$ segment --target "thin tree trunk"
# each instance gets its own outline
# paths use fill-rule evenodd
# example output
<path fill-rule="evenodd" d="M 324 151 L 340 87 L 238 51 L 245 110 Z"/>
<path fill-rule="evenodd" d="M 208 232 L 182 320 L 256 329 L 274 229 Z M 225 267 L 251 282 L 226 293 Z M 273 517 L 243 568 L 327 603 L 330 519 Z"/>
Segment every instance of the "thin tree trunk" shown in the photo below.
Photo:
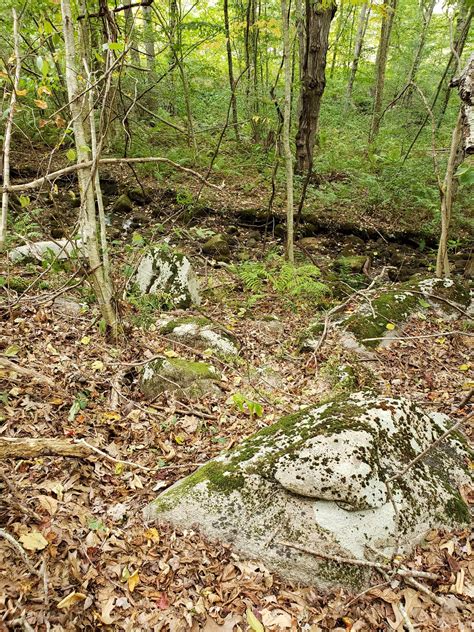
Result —
<path fill-rule="evenodd" d="M 284 80 L 285 87 L 284 92 L 283 145 L 285 159 L 286 175 L 287 215 L 287 227 L 286 258 L 292 263 L 294 263 L 293 206 L 293 160 L 290 143 L 291 87 L 291 82 L 292 74 L 290 54 L 289 15 L 286 0 L 281 0 L 281 4 L 283 35 Z"/>
<path fill-rule="evenodd" d="M 448 63 L 447 72 L 443 81 L 445 83 L 441 87 L 441 103 L 438 115 L 438 129 L 441 124 L 448 106 L 451 94 L 450 85 L 452 80 L 460 69 L 459 66 L 459 61 L 463 53 L 465 45 L 468 35 L 474 11 L 474 7 L 468 7 L 466 0 L 460 3 L 459 13 L 456 25 L 456 30 L 454 40 L 451 44 L 451 55 Z"/>
<path fill-rule="evenodd" d="M 5 128 L 3 148 L 3 186 L 7 188 L 10 184 L 10 151 L 12 131 L 15 109 L 17 98 L 17 92 L 19 84 L 21 68 L 21 62 L 19 46 L 19 27 L 17 14 L 15 9 L 12 8 L 14 44 L 15 66 L 15 74 L 14 76 L 7 120 Z M 9 196 L 8 190 L 4 190 L 2 196 L 2 205 L 0 223 L 0 249 L 4 248 L 6 239 Z"/>
<path fill-rule="evenodd" d="M 415 82 L 422 58 L 428 32 L 436 0 L 428 0 L 427 4 L 422 1 L 420 9 L 422 17 L 423 24 L 416 52 L 406 83 L 407 85 Z M 409 104 L 413 92 L 413 88 L 411 85 L 408 89 L 405 96 L 405 103 Z"/>
<path fill-rule="evenodd" d="M 373 112 L 369 137 L 369 142 L 374 142 L 379 130 L 385 80 L 385 76 L 392 29 L 396 8 L 397 0 L 388 0 L 386 7 L 386 12 L 383 17 L 382 21 L 380 37 L 376 60 L 376 73 Z"/>
<path fill-rule="evenodd" d="M 331 79 L 333 77 L 337 58 L 338 48 L 339 42 L 343 31 L 344 23 L 344 0 L 341 0 L 339 7 L 339 14 L 337 22 L 337 26 L 335 38 L 333 46 L 333 52 L 330 72 L 329 75 Z"/>
<path fill-rule="evenodd" d="M 113 336 L 117 337 L 118 327 L 117 318 L 113 304 L 112 283 L 105 275 L 97 237 L 98 233 L 93 184 L 93 173 L 91 168 L 85 168 L 78 171 L 78 182 L 81 201 L 80 216 L 80 230 L 82 241 L 82 246 L 88 258 L 94 290 L 106 325 L 111 331 Z M 66 80 L 78 163 L 85 163 L 89 161 L 89 151 L 86 139 L 84 124 L 84 119 L 87 120 L 86 103 L 78 84 L 78 67 L 76 61 L 76 49 L 74 37 L 74 27 L 71 11 L 70 0 L 61 0 L 61 7 L 65 48 Z"/>
<path fill-rule="evenodd" d="M 370 11 L 369 3 L 365 2 L 361 8 L 359 16 L 358 27 L 354 49 L 354 54 L 351 66 L 351 69 L 347 87 L 347 103 L 349 104 L 352 98 L 352 93 L 359 62 L 361 56 L 365 34 L 367 27 Z"/>
<path fill-rule="evenodd" d="M 335 3 L 312 2 L 311 0 L 306 0 L 306 32 L 305 55 L 303 65 L 303 80 L 301 86 L 301 108 L 296 139 L 296 173 L 303 173 L 311 167 L 321 104 L 326 82 L 325 73 L 330 25 L 336 11 Z"/>
<path fill-rule="evenodd" d="M 298 87 L 299 93 L 298 100 L 297 117 L 299 120 L 302 106 L 302 92 L 301 87 L 303 79 L 303 68 L 305 56 L 305 41 L 304 24 L 302 4 L 302 0 L 296 0 L 295 5 L 296 28 L 298 43 L 298 59 L 299 63 L 298 66 L 299 70 L 298 77 Z"/>
<path fill-rule="evenodd" d="M 134 40 L 135 21 L 132 9 L 129 7 L 124 10 L 125 20 L 125 36 L 127 41 L 127 45 L 131 46 L 130 51 L 132 64 L 137 67 L 140 67 L 140 56 Z"/>
<path fill-rule="evenodd" d="M 462 138 L 463 118 L 461 109 L 458 116 L 456 125 L 453 131 L 451 144 L 446 173 L 444 181 L 440 191 L 441 203 L 441 232 L 438 250 L 436 268 L 436 277 L 450 277 L 450 270 L 448 256 L 448 243 L 449 227 L 451 218 L 453 202 L 455 196 L 457 185 L 455 174 L 458 168 L 463 161 L 464 153 L 462 149 Z"/>
<path fill-rule="evenodd" d="M 224 14 L 224 22 L 228 67 L 228 75 L 231 94 L 231 102 L 233 126 L 236 140 L 240 141 L 238 125 L 238 118 L 237 103 L 233 70 L 232 49 L 230 37 L 229 15 L 228 6 L 228 0 L 224 0 L 223 8 Z"/>
<path fill-rule="evenodd" d="M 149 74 L 148 83 L 153 83 L 155 78 L 155 56 L 154 33 L 151 6 L 143 6 L 142 8 L 145 25 L 145 45 L 146 63 Z"/>

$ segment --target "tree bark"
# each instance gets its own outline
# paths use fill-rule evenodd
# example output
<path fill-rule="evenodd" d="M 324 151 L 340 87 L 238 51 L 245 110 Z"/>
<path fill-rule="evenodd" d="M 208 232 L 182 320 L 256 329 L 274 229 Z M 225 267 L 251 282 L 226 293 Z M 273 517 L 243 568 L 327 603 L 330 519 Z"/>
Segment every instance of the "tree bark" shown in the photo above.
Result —
<path fill-rule="evenodd" d="M 82 242 L 82 246 L 88 258 L 94 290 L 106 325 L 115 338 L 118 332 L 118 321 L 113 302 L 113 288 L 111 279 L 105 275 L 98 240 L 98 230 L 93 185 L 94 175 L 91 167 L 78 170 L 78 182 L 81 201 L 80 214 L 80 231 Z M 61 7 L 65 48 L 66 76 L 69 103 L 72 119 L 77 160 L 78 163 L 87 163 L 89 159 L 89 150 L 85 132 L 84 120 L 88 120 L 84 94 L 80 91 L 78 83 L 79 70 L 76 60 L 76 50 L 70 0 L 61 0 Z M 94 156 L 94 161 L 98 160 L 98 156 Z"/>
<path fill-rule="evenodd" d="M 303 79 L 301 85 L 301 110 L 299 116 L 298 129 L 296 137 L 296 172 L 301 174 L 311 168 L 318 124 L 320 108 L 326 82 L 325 72 L 327 57 L 329 32 L 331 23 L 336 11 L 336 6 L 334 2 L 324 4 L 319 1 L 306 0 L 306 14 L 305 19 L 306 31 L 305 54 L 303 62 Z"/>
<path fill-rule="evenodd" d="M 333 45 L 333 52 L 330 72 L 329 75 L 331 79 L 333 77 L 337 58 L 338 48 L 339 42 L 343 31 L 345 19 L 344 12 L 345 7 L 344 4 L 344 0 L 341 0 L 339 7 L 339 14 L 337 22 L 337 26 L 335 38 Z"/>
<path fill-rule="evenodd" d="M 134 15 L 129 5 L 124 11 L 125 21 L 125 35 L 127 43 L 130 47 L 130 52 L 132 64 L 137 67 L 140 67 L 140 56 L 134 38 L 135 24 Z"/>
<path fill-rule="evenodd" d="M 457 182 L 455 176 L 457 170 L 463 160 L 464 153 L 462 149 L 462 111 L 460 111 L 456 125 L 453 131 L 450 150 L 445 178 L 442 186 L 440 190 L 441 206 L 441 232 L 438 249 L 436 268 L 436 276 L 441 278 L 450 276 L 450 269 L 448 255 L 448 239 L 453 203 L 457 187 Z"/>
<path fill-rule="evenodd" d="M 374 142 L 379 130 L 385 80 L 385 76 L 391 35 L 397 2 L 397 0 L 388 0 L 386 7 L 386 12 L 382 19 L 380 37 L 376 60 L 376 73 L 373 112 L 369 137 L 369 142 Z"/>
<path fill-rule="evenodd" d="M 284 79 L 284 103 L 283 126 L 283 147 L 285 159 L 286 174 L 287 216 L 287 227 L 286 258 L 292 263 L 294 263 L 293 211 L 293 160 L 290 143 L 290 131 L 292 79 L 292 74 L 290 52 L 289 17 L 286 0 L 281 0 L 283 43 Z"/>
<path fill-rule="evenodd" d="M 235 137 L 238 142 L 240 139 L 238 124 L 238 118 L 237 101 L 235 91 L 235 84 L 233 70 L 232 48 L 231 44 L 230 35 L 229 14 L 228 7 L 228 0 L 224 0 L 223 8 L 224 16 L 224 25 L 226 41 L 227 58 L 228 66 L 228 76 L 231 95 L 232 118 Z"/>
<path fill-rule="evenodd" d="M 154 83 L 155 75 L 155 56 L 154 33 L 152 15 L 152 10 L 151 6 L 143 6 L 143 15 L 145 23 L 144 33 L 145 37 L 145 51 L 147 68 L 149 72 L 148 83 L 150 84 Z"/>
<path fill-rule="evenodd" d="M 364 39 L 370 13 L 369 3 L 365 2 L 362 6 L 360 11 L 353 58 L 347 88 L 347 104 L 351 102 L 354 83 L 363 46 Z"/>
<path fill-rule="evenodd" d="M 10 184 L 10 150 L 13 122 L 21 69 L 21 61 L 19 47 L 19 27 L 17 14 L 15 9 L 12 9 L 14 45 L 15 67 L 15 72 L 14 76 L 7 120 L 4 133 L 3 154 L 3 186 L 7 188 Z M 4 249 L 7 231 L 7 224 L 9 197 L 8 189 L 4 189 L 2 196 L 2 204 L 0 222 L 0 249 Z"/>

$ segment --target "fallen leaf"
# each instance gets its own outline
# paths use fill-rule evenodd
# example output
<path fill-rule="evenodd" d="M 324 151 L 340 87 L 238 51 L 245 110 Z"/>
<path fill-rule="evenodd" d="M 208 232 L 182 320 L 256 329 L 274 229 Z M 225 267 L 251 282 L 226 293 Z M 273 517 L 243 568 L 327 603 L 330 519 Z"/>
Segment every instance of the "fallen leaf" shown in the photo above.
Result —
<path fill-rule="evenodd" d="M 86 595 L 74 591 L 61 600 L 57 605 L 58 609 L 68 608 L 86 599 Z"/>
<path fill-rule="evenodd" d="M 85 336 L 80 340 L 81 344 L 85 345 L 89 345 L 91 340 L 90 336 Z"/>
<path fill-rule="evenodd" d="M 158 544 L 160 540 L 160 536 L 158 531 L 156 528 L 152 527 L 153 528 L 149 528 L 145 531 L 144 535 L 147 540 L 150 540 Z"/>
<path fill-rule="evenodd" d="M 98 360 L 95 361 L 91 363 L 91 368 L 96 371 L 103 371 L 104 369 L 104 364 L 102 361 Z"/>
<path fill-rule="evenodd" d="M 37 498 L 42 508 L 46 510 L 50 515 L 54 515 L 57 511 L 58 507 L 58 500 L 50 496 L 44 495 L 39 495 Z"/>
<path fill-rule="evenodd" d="M 262 624 L 257 618 L 250 607 L 248 607 L 246 611 L 246 619 L 249 626 L 254 632 L 265 632 L 265 628 Z"/>
<path fill-rule="evenodd" d="M 390 331 L 391 331 L 395 329 L 395 324 L 391 323 L 387 323 L 386 325 L 386 329 Z"/>
<path fill-rule="evenodd" d="M 132 592 L 133 592 L 140 581 L 139 572 L 137 569 L 136 571 L 130 575 L 127 581 L 128 587 L 131 593 Z"/>
<path fill-rule="evenodd" d="M 17 356 L 19 351 L 20 351 L 20 346 L 15 344 L 13 344 L 8 347 L 4 352 L 4 356 L 9 357 L 13 357 Z"/>
<path fill-rule="evenodd" d="M 49 543 L 39 531 L 31 531 L 31 532 L 21 535 L 19 539 L 23 545 L 24 548 L 31 551 L 37 551 L 42 550 L 47 547 Z"/>

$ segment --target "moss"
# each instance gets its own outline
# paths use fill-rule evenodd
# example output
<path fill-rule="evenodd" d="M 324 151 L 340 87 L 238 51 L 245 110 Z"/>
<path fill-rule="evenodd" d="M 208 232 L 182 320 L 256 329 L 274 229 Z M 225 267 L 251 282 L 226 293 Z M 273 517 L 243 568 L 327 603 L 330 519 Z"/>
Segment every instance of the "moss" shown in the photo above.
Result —
<path fill-rule="evenodd" d="M 9 289 L 18 293 L 22 293 L 28 288 L 31 283 L 28 279 L 18 276 L 12 276 L 7 278 L 5 277 L 0 277 L 0 287 L 6 287 Z"/>
<path fill-rule="evenodd" d="M 366 581 L 367 575 L 367 570 L 359 566 L 347 564 L 344 564 L 332 561 L 324 561 L 326 562 L 321 562 L 318 568 L 319 575 L 327 582 L 332 582 L 343 585 L 349 585 L 355 590 L 359 590 Z"/>
<path fill-rule="evenodd" d="M 456 493 L 456 496 L 448 501 L 446 505 L 446 512 L 449 519 L 458 523 L 465 523 L 469 524 L 471 521 L 471 515 L 468 507 L 459 494 L 460 493 Z"/>
<path fill-rule="evenodd" d="M 162 327 L 160 329 L 160 333 L 165 335 L 173 332 L 175 328 L 179 327 L 179 326 L 192 324 L 201 327 L 208 326 L 212 324 L 210 320 L 204 317 L 197 317 L 192 316 L 188 317 L 183 317 L 171 320 Z"/>
<path fill-rule="evenodd" d="M 353 272 L 357 273 L 362 271 L 367 261 L 368 257 L 364 255 L 350 255 L 338 257 L 335 261 L 335 268 L 340 270 L 344 272 Z"/>

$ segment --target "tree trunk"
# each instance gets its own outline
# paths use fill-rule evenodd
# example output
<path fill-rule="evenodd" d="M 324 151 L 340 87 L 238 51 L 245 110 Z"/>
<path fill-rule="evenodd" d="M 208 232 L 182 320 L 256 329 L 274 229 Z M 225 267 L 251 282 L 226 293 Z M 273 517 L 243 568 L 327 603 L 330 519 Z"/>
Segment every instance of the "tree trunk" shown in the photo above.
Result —
<path fill-rule="evenodd" d="M 386 7 L 386 12 L 383 17 L 382 21 L 380 37 L 376 60 L 376 73 L 373 112 L 369 137 L 369 142 L 374 142 L 379 130 L 385 81 L 385 77 L 391 34 L 396 8 L 397 0 L 388 0 Z"/>
<path fill-rule="evenodd" d="M 436 277 L 450 277 L 450 270 L 448 256 L 448 243 L 449 227 L 451 218 L 453 202 L 457 187 L 457 182 L 455 176 L 457 170 L 463 160 L 464 154 L 462 147 L 462 129 L 463 125 L 462 120 L 462 111 L 460 111 L 453 133 L 445 178 L 442 186 L 440 190 L 441 206 L 441 232 L 438 249 L 436 268 Z"/>
<path fill-rule="evenodd" d="M 420 66 L 428 32 L 436 0 L 428 0 L 428 3 L 422 1 L 420 8 L 423 24 L 415 56 L 405 85 L 411 84 L 415 81 Z M 411 101 L 411 97 L 413 93 L 413 86 L 410 86 L 407 90 L 405 97 L 405 102 L 407 105 Z"/>
<path fill-rule="evenodd" d="M 292 74 L 290 52 L 289 17 L 286 0 L 281 0 L 283 40 L 284 82 L 285 87 L 284 92 L 283 136 L 283 147 L 285 159 L 286 173 L 287 213 L 287 231 L 286 254 L 287 259 L 292 263 L 294 262 L 293 211 L 293 160 L 290 143 L 290 134 L 291 100 L 292 84 L 291 86 Z"/>
<path fill-rule="evenodd" d="M 303 62 L 303 79 L 301 85 L 301 108 L 296 139 L 296 172 L 300 174 L 311 168 L 322 98 L 326 82 L 325 73 L 328 45 L 328 39 L 331 22 L 336 12 L 336 6 L 332 1 L 330 4 L 306 0 L 306 15 L 305 19 L 306 29 L 305 55 Z"/>
<path fill-rule="evenodd" d="M 128 7 L 124 10 L 125 20 L 125 35 L 128 47 L 130 45 L 130 52 L 132 64 L 137 67 L 140 67 L 140 58 L 139 53 L 134 40 L 133 34 L 135 30 L 135 22 L 133 14 L 132 9 Z"/>
<path fill-rule="evenodd" d="M 142 7 L 143 15 L 145 23 L 144 36 L 145 34 L 145 47 L 146 63 L 149 74 L 148 81 L 150 84 L 154 82 L 155 78 L 155 56 L 154 33 L 152 15 L 152 7 L 147 5 Z"/>
<path fill-rule="evenodd" d="M 235 84 L 233 70 L 232 49 L 230 37 L 229 12 L 228 9 L 228 0 L 224 0 L 223 10 L 224 12 L 224 22 L 228 67 L 228 75 L 231 94 L 232 120 L 236 140 L 240 141 L 238 122 L 237 101 L 235 91 Z"/>
<path fill-rule="evenodd" d="M 469 31 L 474 11 L 473 7 L 467 7 L 467 0 L 461 1 L 456 26 L 456 30 L 452 47 L 450 58 L 448 62 L 447 70 L 443 76 L 441 90 L 441 103 L 438 115 L 438 129 L 441 124 L 445 113 L 447 109 L 451 93 L 450 86 L 451 82 L 459 70 L 458 65 L 458 61 L 462 56 Z"/>
<path fill-rule="evenodd" d="M 362 6 L 360 11 L 356 39 L 354 48 L 354 52 L 347 89 L 347 104 L 351 102 L 354 83 L 363 46 L 364 39 L 370 13 L 369 3 L 365 2 Z"/>
<path fill-rule="evenodd" d="M 19 47 L 19 28 L 16 10 L 12 8 L 14 42 L 15 72 L 10 100 L 7 120 L 5 128 L 3 148 L 3 186 L 7 188 L 10 184 L 10 149 L 13 123 L 19 83 L 21 67 L 21 61 Z M 4 190 L 2 196 L 2 205 L 0 223 L 0 249 L 4 249 L 7 231 L 7 222 L 9 198 L 8 190 Z"/>
<path fill-rule="evenodd" d="M 78 182 L 81 201 L 80 214 L 80 231 L 82 242 L 82 246 L 88 258 L 94 290 L 106 325 L 111 331 L 113 336 L 117 337 L 118 327 L 117 318 L 113 304 L 113 293 L 112 280 L 105 275 L 98 242 L 98 232 L 93 185 L 94 175 L 91 168 L 85 168 L 78 171 Z M 78 163 L 85 163 L 89 161 L 89 150 L 85 135 L 84 120 L 88 121 L 87 116 L 86 100 L 78 83 L 79 70 L 76 60 L 76 49 L 74 37 L 74 25 L 72 19 L 70 0 L 61 0 L 61 7 L 65 48 L 66 81 Z"/>
<path fill-rule="evenodd" d="M 343 31 L 344 25 L 344 0 L 340 0 L 339 13 L 335 38 L 333 46 L 333 52 L 330 72 L 329 75 L 331 79 L 333 77 L 337 58 L 338 48 L 339 42 Z"/>

